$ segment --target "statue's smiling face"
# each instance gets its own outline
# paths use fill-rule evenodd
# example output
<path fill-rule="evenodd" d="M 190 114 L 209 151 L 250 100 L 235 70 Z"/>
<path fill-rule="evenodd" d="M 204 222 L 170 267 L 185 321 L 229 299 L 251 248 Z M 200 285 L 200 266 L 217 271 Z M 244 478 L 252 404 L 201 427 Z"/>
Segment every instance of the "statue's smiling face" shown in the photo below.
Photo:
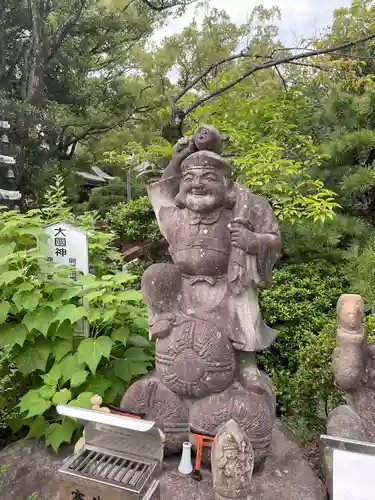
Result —
<path fill-rule="evenodd" d="M 180 186 L 180 194 L 184 200 L 185 205 L 191 210 L 199 212 L 209 212 L 218 208 L 224 204 L 227 191 L 227 185 L 225 176 L 219 170 L 206 167 L 195 167 L 185 171 L 182 178 Z"/>

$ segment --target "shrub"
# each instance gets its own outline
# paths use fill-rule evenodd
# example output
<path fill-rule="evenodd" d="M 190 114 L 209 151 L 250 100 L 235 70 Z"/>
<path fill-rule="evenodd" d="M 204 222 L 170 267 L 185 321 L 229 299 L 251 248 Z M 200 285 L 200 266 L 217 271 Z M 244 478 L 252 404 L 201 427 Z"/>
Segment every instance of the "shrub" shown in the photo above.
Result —
<path fill-rule="evenodd" d="M 104 218 L 111 208 L 115 205 L 121 202 L 126 202 L 127 198 L 127 186 L 125 182 L 119 179 L 115 179 L 104 186 L 98 187 L 93 189 L 90 195 L 88 202 L 88 209 L 96 211 Z"/>
<path fill-rule="evenodd" d="M 328 322 L 319 335 L 312 335 L 298 353 L 298 368 L 292 379 L 291 388 L 293 389 L 292 416 L 288 418 L 288 424 L 295 428 L 300 437 L 304 439 L 308 438 L 312 432 L 321 433 L 325 428 L 327 416 L 331 410 L 344 402 L 344 395 L 335 382 L 331 364 L 332 353 L 336 343 L 337 323 L 335 318 Z M 374 341 L 373 334 L 375 330 L 375 316 L 371 314 L 366 317 L 365 326 L 370 343 Z"/>
<path fill-rule="evenodd" d="M 332 318 L 318 335 L 311 335 L 306 344 L 302 346 L 298 354 L 298 366 L 296 371 L 293 375 L 288 386 L 292 395 L 287 395 L 289 402 L 289 415 L 288 422 L 297 432 L 301 439 L 308 439 L 312 433 L 319 433 L 324 430 L 328 413 L 334 408 L 343 402 L 343 392 L 336 386 L 331 365 L 331 358 L 335 343 L 337 324 Z"/>
<path fill-rule="evenodd" d="M 0 343 L 3 355 L 1 375 L 9 390 L 9 379 L 18 381 L 8 399 L 5 411 L 14 430 L 26 425 L 29 430 L 28 437 L 45 437 L 46 443 L 57 450 L 62 442 L 72 442 L 78 435 L 81 427 L 75 421 L 57 415 L 55 405 L 63 403 L 88 407 L 93 394 L 100 394 L 108 404 L 115 401 L 117 396 L 134 377 L 147 372 L 153 361 L 153 349 L 147 339 L 147 312 L 140 293 L 131 289 L 132 277 L 124 273 L 103 276 L 99 278 L 90 275 L 81 277 L 74 284 L 68 277 L 70 272 L 47 261 L 43 250 L 46 237 L 43 220 L 36 211 L 23 215 L 12 212 L 0 212 Z M 77 327 L 81 321 L 88 321 L 90 332 L 87 338 L 77 335 Z M 15 406 L 17 418 L 12 412 Z"/>
<path fill-rule="evenodd" d="M 327 219 L 324 223 L 320 222 L 316 223 L 308 220 L 292 224 L 286 221 L 281 222 L 281 230 L 285 256 L 289 262 L 309 262 L 319 260 L 336 264 L 341 262 L 344 263 L 348 256 L 348 251 L 355 245 L 363 246 L 371 234 L 371 229 L 368 224 L 357 218 L 345 215 L 339 214 L 332 219 Z"/>
<path fill-rule="evenodd" d="M 330 365 L 324 361 L 331 355 L 334 341 L 324 333 L 332 324 L 338 297 L 348 289 L 348 283 L 341 265 L 317 262 L 298 264 L 286 264 L 275 270 L 273 287 L 261 293 L 261 306 L 266 323 L 278 331 L 278 335 L 274 344 L 258 357 L 260 364 L 271 375 L 276 386 L 279 412 L 285 415 L 299 414 L 308 417 L 310 411 L 311 421 L 317 422 L 319 417 L 316 401 L 324 404 L 333 385 Z M 317 345 L 321 349 L 320 354 L 315 350 Z"/>
<path fill-rule="evenodd" d="M 143 197 L 130 201 L 126 203 L 120 203 L 113 207 L 107 215 L 106 219 L 107 227 L 121 237 L 124 242 L 131 243 L 137 243 L 145 241 L 152 242 L 156 242 L 162 239 L 152 207 L 148 197 Z"/>

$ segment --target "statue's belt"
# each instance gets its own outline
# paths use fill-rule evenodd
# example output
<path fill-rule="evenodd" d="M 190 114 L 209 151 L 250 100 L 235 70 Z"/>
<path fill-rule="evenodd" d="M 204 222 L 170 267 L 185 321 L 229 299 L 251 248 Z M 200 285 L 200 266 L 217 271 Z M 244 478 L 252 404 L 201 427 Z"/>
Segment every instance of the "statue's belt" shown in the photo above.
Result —
<path fill-rule="evenodd" d="M 189 238 L 185 239 L 179 243 L 170 245 L 170 251 L 172 254 L 178 252 L 186 250 L 194 249 L 205 250 L 210 250 L 222 253 L 229 256 L 230 245 L 228 240 L 219 238 L 203 237 L 196 238 Z"/>
<path fill-rule="evenodd" d="M 202 282 L 206 282 L 212 286 L 216 285 L 218 281 L 220 281 L 226 277 L 224 276 L 208 276 L 200 275 L 194 276 L 183 273 L 182 272 L 182 277 L 188 280 L 191 285 L 195 285 L 197 283 Z"/>

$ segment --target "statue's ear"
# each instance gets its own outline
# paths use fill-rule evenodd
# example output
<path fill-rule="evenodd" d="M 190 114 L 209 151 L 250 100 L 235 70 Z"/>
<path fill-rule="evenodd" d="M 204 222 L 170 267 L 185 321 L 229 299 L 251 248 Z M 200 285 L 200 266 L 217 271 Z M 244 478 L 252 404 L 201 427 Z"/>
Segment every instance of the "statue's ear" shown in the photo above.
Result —
<path fill-rule="evenodd" d="M 185 208 L 185 203 L 183 201 L 183 197 L 181 193 L 179 192 L 175 197 L 174 199 L 175 203 L 176 206 L 181 209 L 184 208 Z"/>
<path fill-rule="evenodd" d="M 225 207 L 229 209 L 233 208 L 236 203 L 237 198 L 237 194 L 235 185 L 232 179 L 228 179 L 227 193 Z"/>

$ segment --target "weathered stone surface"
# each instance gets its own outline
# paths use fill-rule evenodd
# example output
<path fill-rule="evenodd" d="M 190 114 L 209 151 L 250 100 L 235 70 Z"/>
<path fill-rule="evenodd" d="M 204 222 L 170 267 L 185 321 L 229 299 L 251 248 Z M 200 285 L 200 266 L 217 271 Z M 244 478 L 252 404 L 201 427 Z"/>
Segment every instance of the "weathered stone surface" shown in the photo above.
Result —
<path fill-rule="evenodd" d="M 247 500 L 325 500 L 326 492 L 323 485 L 304 458 L 293 436 L 281 426 L 279 422 L 276 422 L 273 435 L 272 454 L 266 462 L 264 470 L 260 473 L 254 473 L 252 480 L 252 488 Z M 166 465 L 166 472 L 163 479 L 161 493 L 161 500 L 214 500 L 211 475 L 208 471 L 203 471 L 203 479 L 199 484 L 190 478 L 182 477 L 177 472 L 178 460 L 169 459 Z"/>
<path fill-rule="evenodd" d="M 248 492 L 251 486 L 251 481 L 254 468 L 254 452 L 250 441 L 244 432 L 234 420 L 230 420 L 221 427 L 216 436 L 212 450 L 212 478 L 214 491 L 216 500 L 221 500 L 229 498 L 235 498 L 238 500 L 247 500 Z"/>
<path fill-rule="evenodd" d="M 148 420 L 154 420 L 166 437 L 165 452 L 169 454 L 180 450 L 190 424 L 192 432 L 214 436 L 221 426 L 233 418 L 250 439 L 257 464 L 266 453 L 271 443 L 272 428 L 275 416 L 275 394 L 270 380 L 257 368 L 255 354 L 271 345 L 277 333 L 263 322 L 256 289 L 270 285 L 273 266 L 279 255 L 281 244 L 278 223 L 272 208 L 264 198 L 254 195 L 246 188 L 235 183 L 231 177 L 231 166 L 220 154 L 222 140 L 217 130 L 211 126 L 201 126 L 192 138 L 180 142 L 161 180 L 150 185 L 148 192 L 161 231 L 168 243 L 172 264 L 156 263 L 147 269 L 142 278 L 142 291 L 149 310 L 149 338 L 157 340 L 155 373 L 150 377 L 137 380 L 125 394 L 120 405 L 128 412 L 142 413 Z"/>
<path fill-rule="evenodd" d="M 303 457 L 301 452 L 292 435 L 283 429 L 277 421 L 273 435 L 272 454 L 266 462 L 265 467 L 261 474 L 254 473 L 252 481 L 252 491 L 249 495 L 248 500 L 325 500 L 325 489 Z M 10 445 L 0 453 L 0 465 L 8 464 L 7 470 L 2 476 L 0 487 L 0 500 L 27 500 L 32 493 L 38 492 L 37 500 L 58 500 L 58 491 L 59 481 L 58 472 L 63 460 L 70 450 L 66 449 L 64 454 L 58 457 L 44 448 L 43 444 L 31 440 L 18 442 Z M 214 500 L 211 476 L 209 470 L 203 470 L 203 480 L 198 483 L 189 476 L 183 476 L 177 471 L 180 457 L 166 459 L 164 466 L 164 471 L 161 488 L 161 500 Z"/>
<path fill-rule="evenodd" d="M 337 385 L 344 391 L 347 404 L 339 406 L 329 413 L 327 425 L 327 434 L 333 436 L 354 439 L 361 441 L 375 442 L 375 346 L 368 343 L 363 321 L 364 317 L 364 302 L 360 295 L 352 294 L 345 294 L 340 297 L 337 307 L 338 329 L 337 327 L 336 345 L 332 357 L 332 367 Z M 331 449 L 325 448 L 324 453 L 326 480 L 328 489 L 332 491 L 332 460 L 333 454 Z"/>
<path fill-rule="evenodd" d="M 73 450 L 69 447 L 65 447 L 58 457 L 53 451 L 47 450 L 43 443 L 33 440 L 19 441 L 13 443 L 0 452 L 0 466 L 2 471 L 0 477 L 0 496 L 1 500 L 29 500 L 30 497 L 34 500 L 32 495 L 35 494 L 37 500 L 59 500 L 58 487 L 58 471 L 63 461 Z"/>

